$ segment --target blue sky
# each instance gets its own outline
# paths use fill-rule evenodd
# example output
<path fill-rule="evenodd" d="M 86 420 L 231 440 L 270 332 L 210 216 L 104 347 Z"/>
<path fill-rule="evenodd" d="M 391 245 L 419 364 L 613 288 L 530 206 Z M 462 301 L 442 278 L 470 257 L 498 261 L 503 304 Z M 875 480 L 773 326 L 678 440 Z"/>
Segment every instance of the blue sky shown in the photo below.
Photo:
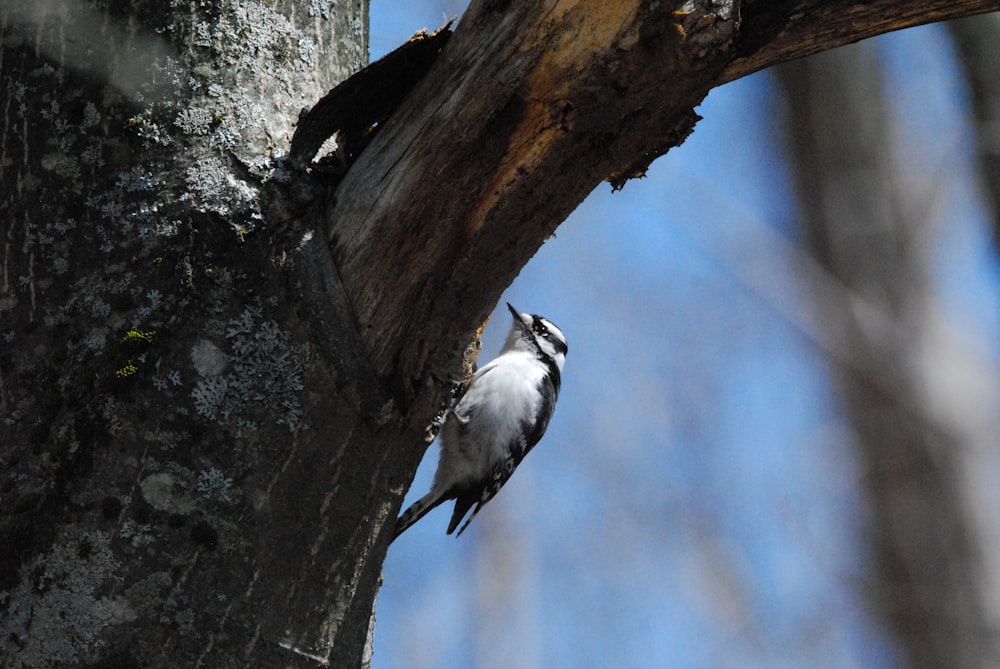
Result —
<path fill-rule="evenodd" d="M 809 293 L 795 269 L 795 214 L 781 141 L 784 114 L 776 84 L 766 71 L 714 91 L 698 110 L 704 118 L 684 145 L 655 162 L 646 179 L 630 181 L 621 193 L 600 185 L 542 248 L 503 297 L 522 310 L 543 314 L 564 329 L 570 346 L 560 401 L 548 434 L 460 539 L 444 535 L 451 505 L 432 512 L 390 548 L 378 608 L 374 669 L 494 667 L 892 667 L 898 664 L 877 625 L 868 617 L 860 597 L 866 558 L 860 533 L 863 515 L 850 430 L 843 421 L 821 349 L 810 332 Z M 957 176 L 944 186 L 952 214 L 935 245 L 938 286 L 947 312 L 988 341 L 998 340 L 996 262 L 971 180 L 964 90 L 954 83 L 955 68 L 944 31 L 933 26 L 879 39 L 898 113 L 898 131 L 916 171 L 938 174 L 944 165 Z M 372 59 L 379 57 L 422 27 L 432 29 L 460 13 L 463 3 L 392 3 L 372 2 Z M 511 321 L 502 302 L 484 336 L 483 361 L 495 355 Z M 408 503 L 428 490 L 438 454 L 434 444 L 417 475 Z M 920 78 L 905 75 L 916 58 Z"/>

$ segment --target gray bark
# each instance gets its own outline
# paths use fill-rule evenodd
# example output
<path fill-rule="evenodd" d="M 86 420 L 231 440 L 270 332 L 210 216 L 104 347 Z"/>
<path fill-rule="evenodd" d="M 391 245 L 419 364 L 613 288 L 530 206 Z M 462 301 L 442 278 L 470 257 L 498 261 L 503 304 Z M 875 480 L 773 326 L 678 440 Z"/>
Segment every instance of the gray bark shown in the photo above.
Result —
<path fill-rule="evenodd" d="M 421 443 L 422 435 L 371 421 L 381 390 L 367 385 L 355 332 L 335 295 L 335 273 L 325 247 L 298 222 L 311 194 L 302 182 L 296 199 L 267 197 L 283 176 L 268 160 L 284 151 L 298 112 L 363 64 L 367 53 L 367 6 L 320 3 L 116 3 L 114 7 L 62 0 L 6 4 L 0 11 L 3 29 L 0 169 L 3 251 L 0 458 L 2 463 L 0 664 L 6 667 L 46 667 L 75 664 L 129 666 L 314 666 L 318 657 L 357 665 L 364 647 L 379 570 L 356 570 L 373 547 L 356 522 L 337 522 L 352 513 L 378 523 L 393 519 L 392 501 L 373 495 L 384 454 L 369 446 L 375 441 Z"/>

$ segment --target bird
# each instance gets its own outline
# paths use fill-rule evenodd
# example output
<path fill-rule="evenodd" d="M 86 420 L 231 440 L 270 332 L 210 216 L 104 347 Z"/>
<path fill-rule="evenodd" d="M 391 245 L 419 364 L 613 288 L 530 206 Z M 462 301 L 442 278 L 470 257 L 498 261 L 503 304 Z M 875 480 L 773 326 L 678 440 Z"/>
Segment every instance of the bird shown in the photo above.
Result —
<path fill-rule="evenodd" d="M 560 329 L 545 317 L 519 312 L 507 302 L 513 318 L 513 325 L 498 356 L 475 372 L 466 390 L 448 412 L 440 433 L 440 457 L 431 490 L 411 506 L 397 519 L 393 540 L 437 506 L 448 500 L 455 500 L 454 509 L 446 533 L 451 535 L 472 508 L 471 514 L 455 535 L 459 537 L 482 507 L 494 497 L 511 476 L 524 457 L 540 440 L 548 427 L 560 391 L 562 371 L 568 349 L 565 337 Z"/>

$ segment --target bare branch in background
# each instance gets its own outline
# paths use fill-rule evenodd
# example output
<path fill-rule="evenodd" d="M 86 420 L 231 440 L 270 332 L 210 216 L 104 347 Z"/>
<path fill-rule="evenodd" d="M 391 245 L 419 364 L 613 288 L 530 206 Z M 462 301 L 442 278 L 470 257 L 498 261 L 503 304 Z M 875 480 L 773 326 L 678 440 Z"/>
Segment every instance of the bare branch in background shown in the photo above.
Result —
<path fill-rule="evenodd" d="M 979 155 L 981 170 L 981 185 L 992 208 L 994 239 L 1000 241 L 1000 70 L 997 66 L 1000 61 L 1000 14 L 990 14 L 985 16 L 962 19 L 948 23 L 960 56 L 960 62 L 966 74 L 970 90 L 974 125 L 976 133 L 975 147 Z"/>

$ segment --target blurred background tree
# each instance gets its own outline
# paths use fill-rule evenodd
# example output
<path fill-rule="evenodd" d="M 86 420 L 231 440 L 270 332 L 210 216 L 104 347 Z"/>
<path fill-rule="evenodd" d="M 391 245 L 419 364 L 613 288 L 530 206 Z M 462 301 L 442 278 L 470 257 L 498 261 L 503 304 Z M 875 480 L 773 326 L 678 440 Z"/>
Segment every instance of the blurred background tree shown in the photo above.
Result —
<path fill-rule="evenodd" d="M 992 226 L 996 227 L 1000 19 L 990 15 L 888 35 L 752 76 L 711 92 L 694 135 L 618 194 L 598 189 L 535 257 L 504 297 L 520 308 L 544 314 L 563 328 L 570 342 L 563 397 L 546 439 L 461 541 L 443 536 L 445 518 L 433 513 L 391 548 L 385 567 L 374 667 L 997 667 L 1000 612 L 1000 393 L 998 389 L 998 268 Z M 373 58 L 417 28 L 462 13 L 462 2 L 430 2 L 406 11 L 376 0 L 372 6 Z M 495 354 L 507 322 L 499 311 L 484 343 L 484 356 Z M 431 450 L 411 493 L 426 487 L 437 455 Z"/>

